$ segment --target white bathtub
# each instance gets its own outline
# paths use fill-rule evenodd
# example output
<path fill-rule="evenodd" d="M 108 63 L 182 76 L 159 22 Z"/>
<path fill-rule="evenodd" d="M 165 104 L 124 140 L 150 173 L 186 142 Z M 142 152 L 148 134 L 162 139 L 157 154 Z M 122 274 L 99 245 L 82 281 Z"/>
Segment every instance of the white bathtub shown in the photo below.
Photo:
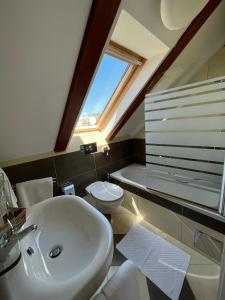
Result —
<path fill-rule="evenodd" d="M 149 173 L 145 166 L 137 164 L 132 164 L 109 175 L 115 179 L 147 191 L 153 194 L 157 194 L 157 195 L 166 199 L 184 205 L 182 206 L 193 207 L 197 206 L 195 204 L 215 210 L 218 210 L 219 203 L 220 197 L 220 190 L 213 188 L 200 189 L 197 185 L 189 185 L 177 182 L 173 180 L 168 180 L 168 178 L 161 179 L 163 177 L 149 175 Z"/>

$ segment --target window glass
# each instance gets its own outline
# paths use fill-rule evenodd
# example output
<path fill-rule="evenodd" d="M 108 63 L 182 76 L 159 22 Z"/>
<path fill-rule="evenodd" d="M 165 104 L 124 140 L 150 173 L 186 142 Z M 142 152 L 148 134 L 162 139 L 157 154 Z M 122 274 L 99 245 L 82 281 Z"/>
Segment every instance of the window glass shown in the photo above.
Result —
<path fill-rule="evenodd" d="M 77 128 L 88 126 L 93 126 L 97 124 L 99 119 L 110 100 L 129 67 L 128 63 L 124 61 L 107 54 L 105 54 L 101 62 L 96 75 L 89 92 L 80 116 L 77 126 Z"/>

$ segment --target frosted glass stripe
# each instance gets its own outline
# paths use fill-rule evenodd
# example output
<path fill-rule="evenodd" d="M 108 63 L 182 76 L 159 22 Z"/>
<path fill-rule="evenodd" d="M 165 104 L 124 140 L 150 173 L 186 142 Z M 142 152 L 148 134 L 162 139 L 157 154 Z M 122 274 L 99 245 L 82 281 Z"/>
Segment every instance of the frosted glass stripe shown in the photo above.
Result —
<path fill-rule="evenodd" d="M 188 117 L 205 115 L 216 114 L 220 114 L 225 113 L 225 103 L 219 103 L 215 104 L 211 104 L 202 106 L 198 106 L 179 108 L 164 110 L 162 110 L 150 112 L 146 112 L 145 115 L 145 120 L 163 119 L 174 118 Z"/>
<path fill-rule="evenodd" d="M 178 175 L 186 177 L 184 178 L 200 179 L 215 183 L 219 186 L 218 187 L 221 185 L 222 177 L 220 176 L 204 173 L 186 170 L 178 169 L 165 166 L 161 166 L 152 164 L 148 164 L 148 165 L 150 168 L 150 170 L 155 171 L 161 172 L 168 173 L 168 172 L 173 175 Z M 199 181 L 199 185 L 201 182 L 202 181 Z"/>
<path fill-rule="evenodd" d="M 145 130 L 148 131 L 160 131 L 181 130 L 202 130 L 221 129 L 225 129 L 225 116 L 219 116 L 217 117 L 206 118 L 192 119 L 173 120 L 157 121 L 149 121 L 145 123 Z"/>
<path fill-rule="evenodd" d="M 207 160 L 211 161 L 224 162 L 225 152 L 225 150 L 220 150 L 197 148 L 188 148 L 176 147 L 162 146 L 146 145 L 146 154 L 162 155 L 179 157 L 196 159 Z"/>
<path fill-rule="evenodd" d="M 225 147 L 225 77 L 222 77 L 197 83 L 148 94 L 145 100 L 145 120 L 146 142 L 146 161 L 147 167 L 156 175 L 152 175 L 155 180 L 155 187 L 160 191 L 178 196 L 184 195 L 184 198 L 198 203 L 200 197 L 202 204 L 216 208 L 218 204 L 224 167 Z M 211 205 L 206 201 L 211 198 Z M 149 185 L 151 188 L 151 183 L 149 180 Z M 193 189 L 197 188 L 196 193 Z"/>
<path fill-rule="evenodd" d="M 225 81 L 225 76 L 221 76 L 221 77 L 214 78 L 205 80 L 200 82 L 192 83 L 177 87 L 166 89 L 168 90 L 159 91 L 155 92 L 151 92 L 147 94 L 146 95 L 147 98 L 149 95 L 153 95 L 153 96 L 170 93 L 174 91 L 180 91 L 184 89 L 187 89 L 195 87 L 199 87 L 205 85 L 210 85 L 219 83 L 223 81 Z"/>
<path fill-rule="evenodd" d="M 190 169 L 195 170 L 199 170 L 213 173 L 222 174 L 223 170 L 223 165 L 211 163 L 195 161 L 178 159 L 161 157 L 151 156 L 146 155 L 146 161 L 150 163 L 155 163 L 159 164 L 172 166 L 177 167 Z"/>
<path fill-rule="evenodd" d="M 225 133 L 211 132 L 210 134 L 207 132 L 203 132 L 199 133 L 193 132 L 172 133 L 168 132 L 169 133 L 146 133 L 146 143 L 155 144 L 181 145 L 198 146 L 224 147 L 225 147 Z"/>
<path fill-rule="evenodd" d="M 219 198 L 220 193 L 219 192 L 219 185 L 217 192 L 213 191 L 206 190 L 205 191 L 203 186 L 197 186 L 185 185 L 181 183 L 168 181 L 163 178 L 154 178 L 155 172 L 149 176 L 149 182 L 148 187 L 151 189 L 162 192 L 166 194 L 173 195 L 180 198 L 194 202 L 198 204 L 208 206 L 215 209 L 218 208 Z"/>
<path fill-rule="evenodd" d="M 152 94 L 147 95 L 145 101 L 145 103 L 148 103 L 160 100 L 168 99 L 178 97 L 182 98 L 182 96 L 190 95 L 202 93 L 206 93 L 213 90 L 216 92 L 216 90 L 221 89 L 225 87 L 225 82 L 220 82 L 222 83 L 211 84 L 198 87 L 195 87 L 188 89 L 180 91 L 180 90 L 165 94 L 161 95 L 157 95 L 155 96 Z M 199 95 L 195 95 L 197 96 Z"/>
<path fill-rule="evenodd" d="M 178 99 L 171 100 L 158 102 L 154 103 L 147 103 L 145 106 L 145 110 L 161 109 L 161 108 L 177 106 L 194 104 L 198 103 L 202 103 L 212 101 L 225 100 L 225 91 L 221 91 L 219 92 L 211 93 L 211 94 L 193 95 L 183 98 L 181 97 Z"/>

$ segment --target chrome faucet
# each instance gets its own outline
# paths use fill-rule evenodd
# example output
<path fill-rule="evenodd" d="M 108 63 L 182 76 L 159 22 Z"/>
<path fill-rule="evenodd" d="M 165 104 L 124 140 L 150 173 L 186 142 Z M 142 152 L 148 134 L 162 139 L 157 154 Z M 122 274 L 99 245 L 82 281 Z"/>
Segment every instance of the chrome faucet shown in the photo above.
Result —
<path fill-rule="evenodd" d="M 9 205 L 12 203 L 11 198 L 10 184 L 8 180 L 5 176 L 0 169 L 0 272 L 5 269 L 5 267 L 9 263 L 16 257 L 18 253 L 20 253 L 19 245 L 18 241 L 24 238 L 28 233 L 32 231 L 37 230 L 37 225 L 31 225 L 26 228 L 21 230 L 22 227 L 26 221 L 26 210 L 23 208 L 13 208 Z M 15 215 L 15 212 L 19 214 Z"/>
<path fill-rule="evenodd" d="M 6 227 L 9 228 L 1 232 L 0 233 L 0 262 L 5 260 L 9 254 L 10 250 L 14 247 L 17 242 L 22 239 L 29 233 L 37 230 L 38 226 L 34 224 L 29 226 L 26 228 L 22 230 L 18 231 L 18 226 L 12 226 L 11 222 L 8 219 L 8 224 L 10 225 Z"/>

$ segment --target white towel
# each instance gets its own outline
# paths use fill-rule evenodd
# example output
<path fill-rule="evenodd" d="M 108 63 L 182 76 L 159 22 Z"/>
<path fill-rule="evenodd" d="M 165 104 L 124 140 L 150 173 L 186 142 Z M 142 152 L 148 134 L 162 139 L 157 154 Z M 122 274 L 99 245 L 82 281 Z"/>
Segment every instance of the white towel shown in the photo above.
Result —
<path fill-rule="evenodd" d="M 105 285 L 102 289 L 101 293 L 104 295 L 107 300 L 123 300 L 127 299 L 132 300 L 148 300 L 150 299 L 146 280 L 145 276 L 141 272 L 132 262 L 128 260 L 120 266 L 117 272 L 113 276 Z"/>
<path fill-rule="evenodd" d="M 0 173 L 3 174 L 4 180 L 4 189 L 6 194 L 6 198 L 8 202 L 10 205 L 10 206 L 14 207 L 18 207 L 17 203 L 17 199 L 13 190 L 10 182 L 7 176 L 3 170 L 3 169 L 0 168 Z"/>
<path fill-rule="evenodd" d="M 47 177 L 49 178 L 46 178 L 34 180 L 18 183 L 16 185 L 16 190 L 20 206 L 23 207 L 27 207 L 31 206 L 48 198 L 54 197 L 53 196 L 53 181 L 52 177 Z"/>
<path fill-rule="evenodd" d="M 131 230 L 127 234 L 115 247 L 126 257 L 131 260 L 134 264 L 138 266 L 143 273 L 147 277 L 165 293 L 171 300 L 178 300 L 189 264 L 191 256 L 171 243 L 162 238 L 158 235 L 147 229 L 143 226 L 138 224 L 133 226 Z"/>

